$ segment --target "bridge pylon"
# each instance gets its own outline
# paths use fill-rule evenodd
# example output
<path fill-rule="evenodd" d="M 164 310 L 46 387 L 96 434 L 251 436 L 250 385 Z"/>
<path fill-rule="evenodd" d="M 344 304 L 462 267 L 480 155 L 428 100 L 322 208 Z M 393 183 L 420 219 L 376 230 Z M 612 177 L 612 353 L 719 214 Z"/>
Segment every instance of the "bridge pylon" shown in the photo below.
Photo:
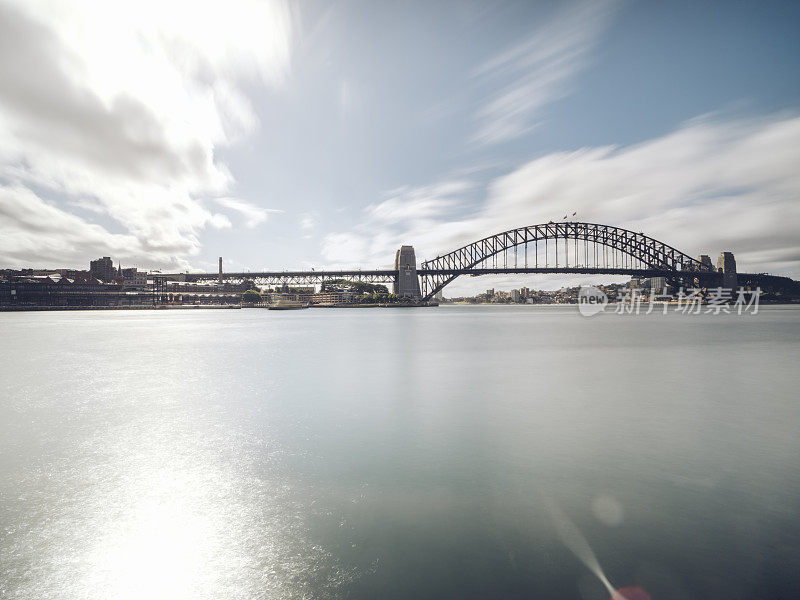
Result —
<path fill-rule="evenodd" d="M 395 261 L 395 268 L 397 272 L 393 288 L 393 292 L 399 296 L 406 296 L 418 301 L 421 297 L 419 278 L 417 272 L 417 266 L 414 248 L 411 246 L 404 245 L 397 251 Z"/>
<path fill-rule="evenodd" d="M 737 288 L 738 280 L 736 263 L 733 252 L 721 252 L 718 258 L 717 265 L 717 269 L 721 276 L 721 285 L 725 288 L 733 289 Z"/>

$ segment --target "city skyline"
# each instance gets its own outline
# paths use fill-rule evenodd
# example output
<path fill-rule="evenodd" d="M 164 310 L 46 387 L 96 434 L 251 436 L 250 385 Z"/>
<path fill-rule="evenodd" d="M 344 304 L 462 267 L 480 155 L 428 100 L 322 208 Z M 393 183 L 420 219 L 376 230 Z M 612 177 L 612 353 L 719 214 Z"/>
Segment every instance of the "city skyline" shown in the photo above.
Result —
<path fill-rule="evenodd" d="M 742 270 L 800 277 L 800 177 L 795 166 L 800 163 L 800 44 L 795 34 L 800 8 L 789 3 L 685 6 L 633 2 L 505 4 L 487 8 L 477 4 L 407 5 L 236 2 L 222 9 L 184 4 L 29 3 L 0 1 L 3 52 L 0 56 L 0 267 L 75 267 L 103 255 L 139 268 L 214 270 L 221 253 L 230 269 L 387 267 L 401 244 L 415 245 L 420 261 L 510 227 L 543 223 L 577 211 L 577 219 L 645 231 L 695 255 L 734 251 Z M 451 294 L 531 283 L 526 277 L 455 281 Z M 575 279 L 537 276 L 536 285 L 562 287 Z"/>

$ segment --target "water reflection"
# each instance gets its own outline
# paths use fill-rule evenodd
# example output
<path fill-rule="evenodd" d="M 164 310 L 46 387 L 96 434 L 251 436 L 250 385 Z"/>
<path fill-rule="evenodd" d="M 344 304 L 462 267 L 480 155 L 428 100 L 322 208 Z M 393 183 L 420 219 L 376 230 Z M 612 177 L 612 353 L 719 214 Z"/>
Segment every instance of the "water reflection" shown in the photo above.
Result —
<path fill-rule="evenodd" d="M 574 310 L 447 308 L 437 311 L 225 311 L 172 314 L 2 314 L 4 342 L 0 350 L 0 594 L 18 598 L 425 598 L 547 597 L 604 600 L 615 594 L 633 598 L 779 597 L 793 585 L 800 503 L 798 411 L 792 384 L 800 354 L 800 312 L 763 311 L 756 319 L 721 321 L 709 318 L 582 319 Z M 561 525 L 540 499 L 543 490 L 557 501 Z"/>

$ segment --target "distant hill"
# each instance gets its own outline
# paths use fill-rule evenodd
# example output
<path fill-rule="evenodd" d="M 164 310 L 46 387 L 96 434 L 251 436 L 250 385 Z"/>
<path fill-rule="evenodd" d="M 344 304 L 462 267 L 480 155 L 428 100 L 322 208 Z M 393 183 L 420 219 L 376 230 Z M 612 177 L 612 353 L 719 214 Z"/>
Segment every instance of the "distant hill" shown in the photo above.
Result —
<path fill-rule="evenodd" d="M 787 277 L 765 274 L 762 273 L 758 274 L 738 273 L 738 283 L 740 286 L 754 288 L 759 287 L 762 291 L 761 301 L 768 302 L 800 302 L 800 282 Z"/>

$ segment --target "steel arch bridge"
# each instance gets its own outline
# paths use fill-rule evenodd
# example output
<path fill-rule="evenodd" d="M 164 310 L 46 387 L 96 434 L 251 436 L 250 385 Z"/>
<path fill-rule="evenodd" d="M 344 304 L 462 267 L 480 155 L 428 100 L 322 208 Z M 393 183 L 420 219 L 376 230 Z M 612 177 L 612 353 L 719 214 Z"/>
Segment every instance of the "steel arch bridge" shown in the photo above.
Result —
<path fill-rule="evenodd" d="M 427 301 L 461 274 L 476 275 L 494 273 L 602 273 L 679 278 L 691 277 L 705 280 L 719 275 L 710 263 L 704 263 L 660 241 L 643 234 L 618 227 L 593 223 L 565 221 L 522 227 L 489 236 L 434 259 L 423 262 L 418 271 L 420 279 L 422 299 Z M 533 259 L 529 258 L 529 250 L 533 250 Z"/>
<path fill-rule="evenodd" d="M 517 228 L 489 236 L 431 260 L 424 261 L 417 269 L 413 246 L 404 246 L 398 252 L 393 269 L 355 270 L 222 272 L 222 265 L 217 273 L 157 274 L 157 278 L 190 282 L 236 282 L 251 281 L 263 285 L 282 285 L 301 284 L 324 285 L 333 280 L 344 279 L 369 283 L 394 283 L 394 292 L 427 302 L 448 284 L 461 275 L 549 273 L 625 275 L 635 277 L 663 277 L 672 282 L 735 286 L 736 271 L 733 255 L 729 253 L 731 268 L 715 269 L 706 255 L 702 262 L 669 245 L 641 233 L 614 226 L 572 221 L 552 222 Z"/>

